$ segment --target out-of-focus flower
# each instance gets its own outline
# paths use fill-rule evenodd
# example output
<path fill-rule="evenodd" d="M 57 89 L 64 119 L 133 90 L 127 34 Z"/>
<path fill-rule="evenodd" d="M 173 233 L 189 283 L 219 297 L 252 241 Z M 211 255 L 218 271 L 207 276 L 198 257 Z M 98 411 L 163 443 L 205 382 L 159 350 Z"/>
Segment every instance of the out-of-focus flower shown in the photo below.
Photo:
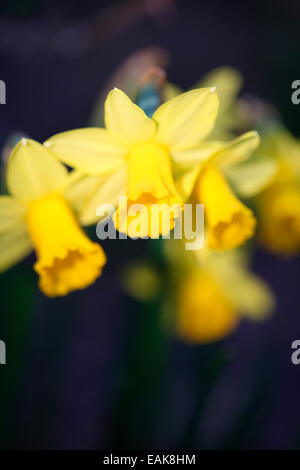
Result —
<path fill-rule="evenodd" d="M 277 165 L 277 170 L 270 185 L 255 198 L 255 202 L 259 219 L 259 238 L 264 247 L 273 253 L 285 255 L 292 255 L 300 252 L 300 144 L 285 128 L 279 127 L 267 132 L 263 139 L 263 144 L 260 152 L 273 160 Z"/>
<path fill-rule="evenodd" d="M 239 322 L 240 317 L 234 305 L 215 280 L 203 270 L 198 269 L 191 272 L 182 282 L 179 288 L 178 301 L 177 331 L 179 336 L 184 340 L 188 342 L 201 343 L 218 340 L 228 335 L 235 329 Z"/>
<path fill-rule="evenodd" d="M 206 342 L 220 339 L 231 333 L 243 318 L 255 321 L 263 320 L 270 314 L 274 307 L 274 299 L 271 291 L 264 281 L 250 271 L 248 265 L 248 260 L 244 253 L 235 251 L 223 253 L 208 252 L 206 256 L 197 260 L 197 266 L 182 280 L 179 290 L 179 295 L 177 329 L 179 336 L 190 342 Z"/>
<path fill-rule="evenodd" d="M 186 252 L 181 241 L 172 240 L 170 244 L 165 245 L 167 257 L 174 273 L 179 267 L 182 274 L 177 277 L 178 292 L 177 317 L 176 325 L 179 336 L 190 342 L 206 342 L 220 339 L 232 332 L 243 318 L 255 321 L 264 320 L 272 311 L 275 305 L 273 294 L 264 281 L 250 271 L 249 266 L 249 259 L 245 251 L 237 250 L 219 253 L 210 250 L 206 244 L 203 250 L 192 252 Z"/>
<path fill-rule="evenodd" d="M 141 302 L 145 302 L 150 301 L 161 293 L 162 293 L 162 284 L 159 272 L 147 259 L 141 259 L 126 266 L 121 273 L 120 280 L 123 290 L 130 295 L 131 295 Z"/>
<path fill-rule="evenodd" d="M 193 252 L 184 250 L 184 242 L 179 240 L 169 240 L 164 242 L 166 261 L 164 269 L 157 270 L 150 262 L 146 263 L 133 264 L 125 271 L 130 273 L 131 283 L 123 282 L 123 286 L 127 293 L 140 300 L 147 301 L 163 292 L 164 298 L 164 313 L 170 327 L 182 340 L 192 343 L 205 343 L 220 340 L 233 332 L 243 318 L 254 321 L 260 321 L 268 317 L 274 308 L 275 303 L 273 295 L 270 289 L 264 281 L 250 271 L 249 266 L 249 260 L 245 252 L 237 250 L 219 253 L 211 250 L 206 245 L 203 250 Z M 147 289 L 146 278 L 151 278 L 155 289 Z M 147 276 L 139 277 L 143 265 L 143 272 L 147 272 Z M 145 291 L 144 282 L 148 296 L 139 295 Z"/>
<path fill-rule="evenodd" d="M 7 186 L 11 196 L 0 196 L 0 270 L 4 271 L 19 261 L 35 249 L 37 256 L 37 261 L 33 267 L 39 276 L 39 286 L 44 294 L 51 297 L 65 295 L 74 290 L 85 288 L 95 281 L 100 274 L 106 261 L 105 255 L 102 249 L 97 243 L 93 243 L 84 233 L 79 225 L 73 207 L 76 211 L 78 199 L 72 188 L 76 175 L 68 173 L 67 169 L 56 159 L 48 149 L 33 140 L 23 138 L 14 148 L 9 158 L 7 166 Z M 69 202 L 66 198 L 69 191 Z"/>

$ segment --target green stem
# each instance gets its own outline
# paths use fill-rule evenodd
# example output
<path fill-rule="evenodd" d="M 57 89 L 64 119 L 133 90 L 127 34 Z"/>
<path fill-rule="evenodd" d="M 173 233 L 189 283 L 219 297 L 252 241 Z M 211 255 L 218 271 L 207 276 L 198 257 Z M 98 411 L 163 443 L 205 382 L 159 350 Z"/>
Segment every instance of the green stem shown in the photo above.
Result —
<path fill-rule="evenodd" d="M 22 378 L 22 371 L 24 367 L 29 347 L 28 341 L 29 337 L 28 333 L 33 319 L 34 306 L 36 301 L 37 295 L 36 279 L 33 272 L 28 273 L 28 266 L 22 265 L 16 267 L 1 275 L 1 305 L 0 328 L 0 339 L 4 341 L 6 345 L 6 365 L 0 365 L 1 390 L 0 411 L 0 448 L 7 448 L 10 446 L 12 421 L 14 416 L 20 379 Z"/>

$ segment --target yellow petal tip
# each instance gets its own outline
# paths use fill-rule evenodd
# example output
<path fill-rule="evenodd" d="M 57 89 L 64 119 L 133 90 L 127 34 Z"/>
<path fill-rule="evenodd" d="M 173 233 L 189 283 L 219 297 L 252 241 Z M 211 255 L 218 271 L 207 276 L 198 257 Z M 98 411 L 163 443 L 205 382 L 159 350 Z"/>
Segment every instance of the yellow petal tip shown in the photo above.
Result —
<path fill-rule="evenodd" d="M 22 145 L 25 146 L 29 143 L 28 142 L 27 139 L 23 137 L 21 140 Z"/>
<path fill-rule="evenodd" d="M 118 92 L 125 93 L 117 87 L 115 87 L 111 89 L 108 94 L 109 95 L 115 92 Z"/>

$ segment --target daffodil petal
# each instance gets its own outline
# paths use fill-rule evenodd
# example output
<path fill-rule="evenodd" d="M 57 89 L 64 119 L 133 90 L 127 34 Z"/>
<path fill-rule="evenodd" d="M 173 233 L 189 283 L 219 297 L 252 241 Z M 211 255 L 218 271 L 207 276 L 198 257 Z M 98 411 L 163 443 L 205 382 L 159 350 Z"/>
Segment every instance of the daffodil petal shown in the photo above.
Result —
<path fill-rule="evenodd" d="M 215 165 L 222 169 L 225 169 L 242 162 L 247 160 L 255 149 L 257 148 L 260 142 L 260 137 L 256 131 L 250 131 L 246 133 L 228 143 L 223 143 L 223 147 L 213 156 L 213 161 Z"/>
<path fill-rule="evenodd" d="M 175 180 L 175 185 L 179 195 L 184 202 L 191 196 L 193 190 L 199 173 L 201 169 L 201 165 L 197 165 L 199 166 L 194 166 L 193 168 L 186 171 L 183 171 Z"/>
<path fill-rule="evenodd" d="M 223 287 L 223 291 L 231 301 L 240 315 L 253 320 L 261 320 L 271 314 L 275 304 L 274 296 L 271 290 L 265 282 L 259 277 L 253 274 L 249 269 L 250 260 L 248 254 L 245 250 L 237 250 L 222 252 L 212 252 L 206 266 L 213 277 L 218 280 L 219 284 Z"/>
<path fill-rule="evenodd" d="M 269 251 L 279 255 L 290 256 L 300 253 L 300 188 L 292 183 L 284 183 L 278 181 L 276 176 L 275 182 L 260 195 L 255 200 L 257 212 L 259 220 L 259 230 L 258 234 L 260 243 Z"/>
<path fill-rule="evenodd" d="M 183 90 L 182 90 L 176 85 L 172 83 L 168 82 L 164 85 L 162 92 L 162 94 L 163 102 L 164 102 L 168 101 L 178 96 L 183 93 Z M 197 88 L 199 87 L 194 87 Z"/>
<path fill-rule="evenodd" d="M 108 177 L 101 175 L 103 176 L 98 176 L 86 175 L 86 174 L 76 170 L 75 170 L 70 173 L 70 178 L 69 183 L 66 188 L 64 192 L 64 198 L 68 201 L 77 214 L 79 212 L 89 198 L 98 188 L 99 182 L 103 181 Z"/>
<path fill-rule="evenodd" d="M 252 211 L 237 198 L 232 191 L 222 173 L 216 168 L 211 166 L 203 169 L 195 185 L 194 196 L 197 202 L 204 204 L 206 221 L 209 232 L 209 247 L 213 249 L 220 250 L 233 249 L 242 244 L 249 238 L 253 236 L 256 224 L 256 220 Z"/>
<path fill-rule="evenodd" d="M 204 162 L 217 152 L 225 146 L 220 142 L 205 142 L 197 147 L 190 149 L 183 150 L 172 153 L 172 158 L 174 162 L 178 165 L 183 168 L 188 168 L 196 164 Z"/>
<path fill-rule="evenodd" d="M 119 89 L 116 88 L 109 93 L 105 103 L 105 121 L 106 127 L 110 134 L 123 143 L 130 145 L 148 141 L 154 137 L 156 128 L 154 121 L 148 117 L 146 115 L 142 109 L 133 103 L 127 95 Z"/>
<path fill-rule="evenodd" d="M 96 215 L 97 209 L 101 204 L 110 204 L 113 206 L 117 206 L 119 196 L 124 196 L 126 193 L 126 168 L 124 167 L 103 180 L 99 178 L 97 187 L 95 187 L 90 196 L 81 207 L 78 214 L 79 216 L 79 220 L 82 225 L 89 225 L 99 221 L 99 216 Z"/>
<path fill-rule="evenodd" d="M 206 343 L 224 338 L 232 332 L 237 326 L 239 322 L 239 316 L 234 304 L 230 301 L 217 283 L 204 272 L 196 269 L 184 277 L 179 287 L 178 300 L 177 330 L 179 335 L 182 339 L 191 343 Z"/>
<path fill-rule="evenodd" d="M 11 231 L 4 233 L 0 233 L 0 273 L 6 270 L 20 261 L 24 258 L 31 252 L 32 248 L 32 244 L 28 234 L 26 225 L 24 224 Z"/>
<path fill-rule="evenodd" d="M 62 161 L 66 164 L 88 174 L 98 175 L 107 174 L 116 170 L 123 164 L 125 156 L 127 152 L 127 147 L 119 143 L 106 129 L 94 128 L 83 128 L 57 134 L 46 141 L 44 145 L 49 148 Z"/>
<path fill-rule="evenodd" d="M 12 198 L 8 196 L 0 196 L 0 234 L 14 229 L 20 226 L 24 221 L 26 211 L 26 207 L 16 201 Z"/>
<path fill-rule="evenodd" d="M 229 109 L 233 104 L 242 87 L 243 79 L 240 73 L 235 69 L 231 67 L 220 67 L 211 71 L 206 75 L 202 79 L 196 86 L 203 87 L 211 87 L 215 86 L 217 90 L 220 101 L 220 110 L 219 114 L 223 116 Z M 218 114 L 218 119 L 220 117 Z"/>
<path fill-rule="evenodd" d="M 244 164 L 239 165 L 228 168 L 225 172 L 226 177 L 235 191 L 237 193 L 242 197 L 253 197 L 265 189 L 273 180 L 278 170 L 278 166 L 276 160 L 269 157 L 260 157 L 262 158 L 250 160 Z"/>
<path fill-rule="evenodd" d="M 9 191 L 14 197 L 23 202 L 27 202 L 42 197 L 48 193 L 60 190 L 65 183 L 68 174 L 67 170 L 51 153 L 51 152 L 42 145 L 30 139 L 22 139 L 15 147 L 12 152 L 8 161 L 7 168 L 7 183 Z"/>
<path fill-rule="evenodd" d="M 234 304 L 242 316 L 255 320 L 262 320 L 271 314 L 275 304 L 274 296 L 271 290 L 264 281 L 257 276 L 241 269 L 236 269 L 234 275 L 229 277 L 226 286 L 226 291 L 228 296 Z"/>
<path fill-rule="evenodd" d="M 174 98 L 160 106 L 153 115 L 153 119 L 158 123 L 157 138 L 159 142 L 168 146 L 174 152 L 194 147 L 198 145 L 211 131 L 214 125 L 218 110 L 219 102 L 215 89 L 209 88 L 203 88 L 190 91 L 182 94 Z"/>

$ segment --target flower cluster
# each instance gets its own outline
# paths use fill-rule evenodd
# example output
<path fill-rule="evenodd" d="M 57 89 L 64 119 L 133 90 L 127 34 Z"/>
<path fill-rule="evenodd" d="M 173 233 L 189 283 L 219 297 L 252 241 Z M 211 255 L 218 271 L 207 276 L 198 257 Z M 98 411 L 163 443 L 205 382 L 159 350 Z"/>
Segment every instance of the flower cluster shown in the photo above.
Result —
<path fill-rule="evenodd" d="M 149 114 L 116 87 L 108 94 L 105 104 L 105 128 L 93 127 L 72 130 L 52 136 L 42 144 L 28 138 L 22 138 L 13 149 L 7 163 L 6 176 L 8 194 L 0 197 L 0 270 L 4 271 L 18 262 L 34 248 L 37 258 L 34 268 L 39 277 L 40 290 L 49 297 L 61 296 L 90 285 L 99 277 L 107 259 L 100 245 L 90 240 L 81 227 L 98 223 L 97 208 L 102 204 L 112 204 L 115 209 L 111 216 L 116 229 L 132 238 L 167 236 L 186 204 L 203 204 L 205 219 L 205 247 L 196 253 L 186 254 L 181 241 L 164 241 L 170 283 L 176 290 L 177 330 L 180 336 L 191 341 L 209 341 L 221 338 L 234 329 L 242 315 L 257 319 L 265 317 L 274 303 L 268 287 L 252 274 L 237 248 L 253 237 L 258 225 L 258 240 L 272 252 L 284 254 L 300 252 L 300 174 L 298 142 L 280 126 L 269 128 L 260 124 L 262 145 L 257 131 L 249 129 L 242 118 L 243 102 L 237 98 L 242 82 L 240 75 L 230 68 L 222 68 L 208 75 L 193 89 L 182 94 L 176 86 L 166 83 L 160 94 L 161 105 Z M 156 274 L 143 268 L 146 282 L 137 289 L 131 287 L 129 271 L 125 288 L 138 298 L 146 290 L 144 284 L 159 286 Z M 157 206 L 160 217 L 153 219 L 150 207 Z M 126 210 L 119 204 L 120 197 L 127 197 Z M 170 219 L 167 230 L 163 222 L 166 213 Z M 141 208 L 139 215 L 133 209 L 137 203 Z M 137 271 L 133 278 L 144 279 Z"/>
<path fill-rule="evenodd" d="M 195 175 L 191 167 L 176 180 L 181 195 L 186 195 L 191 202 L 204 202 L 206 218 L 206 245 L 201 251 L 194 253 L 183 251 L 183 244 L 166 242 L 166 254 L 164 268 L 148 263 L 128 266 L 123 281 L 124 290 L 139 300 L 148 301 L 161 294 L 161 284 L 168 300 L 164 310 L 167 318 L 172 319 L 171 326 L 184 341 L 202 343 L 221 339 L 234 330 L 244 317 L 256 321 L 266 318 L 274 309 L 275 303 L 274 295 L 264 281 L 251 273 L 249 250 L 234 250 L 252 235 L 255 224 L 254 212 L 258 221 L 256 242 L 274 254 L 291 255 L 300 253 L 299 220 L 300 200 L 299 143 L 284 127 L 278 119 L 278 113 L 257 99 L 249 102 L 238 97 L 242 84 L 242 78 L 236 70 L 224 66 L 210 73 L 196 85 L 208 87 L 216 83 L 220 100 L 220 108 L 210 139 L 217 151 L 199 165 Z M 163 89 L 163 97 L 172 99 L 180 94 L 181 90 L 168 82 Z M 255 141 L 253 132 L 248 130 L 249 126 L 259 128 L 261 141 L 259 147 Z M 249 132 L 233 139 L 240 130 Z M 252 212 L 237 196 L 248 202 Z M 187 160 L 183 163 L 187 167 L 193 163 Z M 193 189 L 189 192 L 191 180 Z M 220 140 L 228 146 L 221 145 Z M 219 153 L 216 146 L 220 144 Z"/>

